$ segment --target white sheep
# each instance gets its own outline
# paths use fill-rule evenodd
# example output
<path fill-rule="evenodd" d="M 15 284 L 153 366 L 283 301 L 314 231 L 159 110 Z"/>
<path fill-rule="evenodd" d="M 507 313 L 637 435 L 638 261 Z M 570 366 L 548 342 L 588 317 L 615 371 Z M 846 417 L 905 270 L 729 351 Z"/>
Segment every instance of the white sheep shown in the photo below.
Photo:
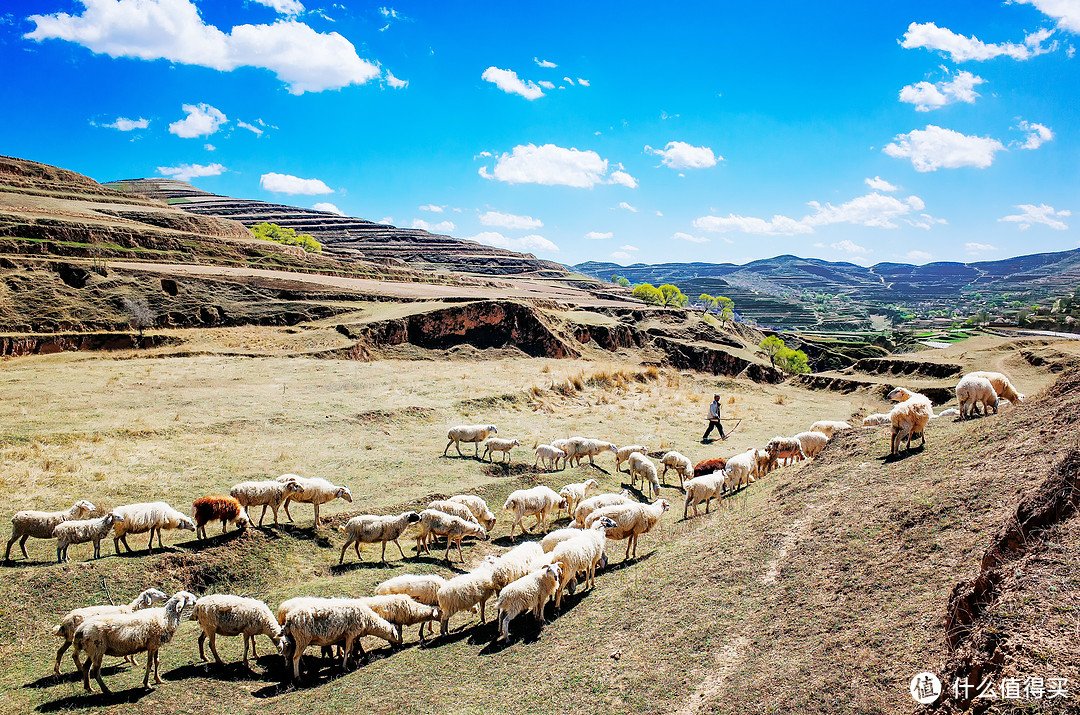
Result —
<path fill-rule="evenodd" d="M 583 457 L 588 457 L 591 465 L 595 465 L 594 458 L 607 450 L 616 454 L 618 450 L 616 445 L 596 439 L 575 437 L 569 439 L 566 447 L 559 446 L 567 453 L 567 460 L 574 466 L 579 465 Z"/>
<path fill-rule="evenodd" d="M 693 478 L 685 482 L 683 487 L 685 492 L 684 511 L 684 519 L 688 518 L 688 509 L 693 506 L 695 517 L 699 515 L 698 504 L 703 501 L 706 503 L 705 514 L 709 513 L 711 501 L 714 497 L 720 504 L 726 479 L 723 471 L 711 474 Z"/>
<path fill-rule="evenodd" d="M 583 482 L 567 484 L 559 491 L 559 495 L 565 499 L 566 503 L 566 509 L 568 516 L 573 514 L 576 505 L 585 499 L 591 489 L 599 488 L 599 483 L 594 479 L 588 479 Z"/>
<path fill-rule="evenodd" d="M 418 575 L 414 574 L 403 574 L 387 580 L 377 585 L 374 592 L 377 595 L 404 594 L 409 596 L 420 603 L 431 606 L 437 606 L 437 590 L 446 583 L 446 579 L 441 576 L 433 574 Z"/>
<path fill-rule="evenodd" d="M 361 657 L 365 655 L 359 641 L 364 636 L 380 637 L 393 645 L 400 645 L 401 639 L 397 628 L 374 612 L 362 599 L 337 598 L 333 599 L 307 598 L 294 603 L 284 617 L 283 630 L 287 638 L 283 651 L 287 659 L 292 661 L 294 679 L 299 679 L 299 662 L 308 646 L 333 646 L 344 640 L 342 667 L 347 670 L 349 656 L 356 646 Z"/>
<path fill-rule="evenodd" d="M 676 451 L 669 451 L 662 456 L 661 462 L 663 469 L 660 475 L 661 480 L 663 481 L 669 468 L 675 470 L 679 477 L 680 481 L 680 489 L 684 488 L 684 481 L 693 477 L 694 470 L 692 461 L 687 457 Z"/>
<path fill-rule="evenodd" d="M 457 613 L 479 606 L 481 623 L 485 622 L 485 603 L 496 593 L 492 578 L 492 564 L 485 563 L 470 572 L 456 576 L 447 581 L 437 592 L 437 603 L 440 614 L 440 635 L 448 634 L 450 617 Z"/>
<path fill-rule="evenodd" d="M 85 653 L 87 657 L 80 666 L 85 691 L 91 692 L 89 678 L 92 673 L 103 693 L 111 692 L 101 678 L 101 664 L 104 656 L 127 656 L 146 651 L 147 660 L 143 683 L 144 688 L 149 687 L 149 674 L 153 666 L 155 683 L 160 684 L 161 680 L 158 673 L 158 650 L 171 640 L 180 624 L 184 609 L 194 605 L 197 599 L 192 593 L 181 591 L 175 594 L 161 607 L 143 609 L 128 613 L 115 613 L 100 615 L 85 620 L 77 627 L 73 637 L 73 659 L 79 664 L 78 653 Z"/>
<path fill-rule="evenodd" d="M 487 533 L 483 526 L 437 510 L 426 509 L 420 512 L 419 531 L 417 538 L 416 553 L 418 557 L 422 549 L 430 554 L 429 542 L 433 536 L 443 536 L 447 539 L 444 559 L 449 560 L 449 551 L 452 545 L 456 545 L 462 564 L 464 560 L 461 543 L 464 537 L 471 536 L 487 541 Z"/>
<path fill-rule="evenodd" d="M 520 446 L 521 442 L 517 439 L 488 438 L 484 443 L 485 451 L 480 460 L 490 457 L 490 461 L 493 462 L 493 457 L 495 452 L 501 452 L 505 456 L 500 460 L 509 462 L 509 455 L 511 450 L 515 447 Z"/>
<path fill-rule="evenodd" d="M 293 521 L 289 509 L 289 503 L 293 501 L 301 503 L 311 503 L 314 508 L 315 524 L 317 528 L 320 524 L 320 506 L 324 504 L 339 498 L 351 503 L 353 499 L 351 492 L 347 487 L 335 485 L 323 478 L 306 478 L 293 474 L 286 474 L 278 477 L 277 481 L 287 484 L 292 483 L 298 484 L 301 490 L 287 492 L 284 503 L 285 513 L 291 523 Z"/>
<path fill-rule="evenodd" d="M 561 608 L 562 592 L 579 573 L 585 573 L 585 585 L 590 588 L 595 585 L 594 579 L 596 566 L 604 556 L 608 530 L 618 528 L 618 522 L 607 516 L 600 516 L 587 528 L 579 531 L 579 536 L 559 543 L 547 556 L 551 563 L 560 563 L 562 570 L 558 589 L 555 595 L 555 608 Z"/>
<path fill-rule="evenodd" d="M 616 472 L 621 471 L 621 464 L 629 459 L 630 455 L 634 453 L 647 454 L 650 449 L 644 445 L 628 445 L 619 448 L 616 452 Z"/>
<path fill-rule="evenodd" d="M 794 437 L 799 441 L 802 451 L 806 458 L 814 458 L 824 449 L 829 441 L 829 437 L 825 433 L 818 431 L 801 432 Z"/>
<path fill-rule="evenodd" d="M 62 522 L 54 528 L 54 535 L 57 539 L 57 562 L 68 562 L 67 553 L 69 545 L 89 542 L 93 542 L 93 558 L 100 558 L 100 543 L 112 529 L 114 524 L 124 520 L 123 516 L 112 511 L 104 516 L 88 520 L 75 520 Z"/>
<path fill-rule="evenodd" d="M 534 564 L 543 559 L 545 551 L 537 542 L 527 541 L 511 549 L 490 561 L 491 567 L 491 580 L 496 593 L 500 592 L 506 585 L 532 571 L 537 568 Z"/>
<path fill-rule="evenodd" d="M 891 424 L 891 422 L 888 414 L 884 413 L 874 413 L 863 418 L 863 426 L 882 426 Z"/>
<path fill-rule="evenodd" d="M 1014 404 L 1025 402 L 1026 397 L 1023 393 L 1018 393 L 1008 377 L 1004 373 L 988 371 L 978 371 L 969 374 L 974 376 L 983 377 L 989 380 L 993 386 L 998 396 Z"/>
<path fill-rule="evenodd" d="M 561 564 L 548 564 L 512 582 L 501 591 L 496 602 L 500 635 L 504 641 L 509 641 L 509 624 L 519 614 L 532 611 L 541 629 L 544 622 L 543 611 L 545 605 L 559 587 L 562 568 Z"/>
<path fill-rule="evenodd" d="M 948 408 L 940 412 L 940 413 L 933 415 L 932 419 L 937 418 L 957 417 L 960 416 L 960 410 L 957 408 Z"/>
<path fill-rule="evenodd" d="M 565 451 L 552 445 L 546 444 L 540 444 L 534 450 L 536 457 L 534 464 L 534 468 L 546 462 L 546 469 L 558 470 L 558 463 L 560 459 L 564 460 L 564 468 L 567 455 Z"/>
<path fill-rule="evenodd" d="M 261 527 L 268 507 L 272 510 L 275 526 L 279 524 L 278 519 L 278 510 L 284 502 L 288 494 L 302 491 L 302 487 L 298 483 L 292 482 L 287 484 L 276 480 L 264 480 L 260 481 L 247 481 L 234 485 L 230 492 L 231 496 L 239 501 L 244 508 L 255 506 L 262 506 L 262 511 L 258 525 Z"/>
<path fill-rule="evenodd" d="M 515 527 L 520 526 L 523 532 L 529 532 L 523 522 L 524 518 L 531 515 L 536 516 L 537 521 L 534 527 L 538 526 L 546 530 L 548 521 L 553 510 L 566 508 L 566 500 L 547 486 L 540 485 L 529 489 L 517 490 L 511 493 L 504 504 L 503 509 L 512 513 L 514 520 L 511 526 L 510 538 L 512 542 Z"/>
<path fill-rule="evenodd" d="M 648 483 L 648 493 L 655 496 L 659 496 L 660 490 L 660 484 L 657 467 L 648 457 L 643 454 L 635 452 L 630 455 L 628 459 L 628 469 L 631 476 L 631 487 L 635 486 L 636 482 L 640 478 L 642 482 L 642 489 L 646 490 L 646 483 Z"/>
<path fill-rule="evenodd" d="M 418 602 L 408 595 L 400 594 L 381 594 L 360 599 L 365 603 L 378 615 L 401 630 L 404 626 L 419 625 L 419 639 L 423 642 L 425 624 L 433 634 L 432 622 L 439 619 L 439 613 L 438 608 Z"/>
<path fill-rule="evenodd" d="M 582 534 L 582 529 L 577 527 L 568 527 L 551 531 L 542 538 L 539 543 L 544 553 L 550 553 L 558 544 Z"/>
<path fill-rule="evenodd" d="M 199 654 L 203 662 L 208 662 L 204 648 L 205 641 L 209 636 L 209 646 L 217 665 L 224 665 L 216 649 L 216 639 L 218 635 L 228 637 L 243 636 L 244 642 L 243 664 L 250 668 L 248 659 L 249 643 L 253 656 L 259 657 L 255 647 L 255 638 L 260 635 L 267 636 L 280 654 L 283 642 L 283 631 L 269 607 L 258 599 L 222 594 L 203 596 L 195 602 L 192 618 L 198 622 L 201 632 L 198 638 Z"/>
<path fill-rule="evenodd" d="M 72 643 L 75 632 L 81 623 L 90 618 L 113 613 L 130 613 L 137 610 L 150 607 L 156 603 L 167 600 L 169 596 L 154 587 L 144 591 L 128 604 L 91 606 L 74 609 L 66 614 L 52 632 L 56 636 L 64 640 L 57 653 L 54 668 L 55 675 L 60 676 L 60 665 L 63 654 Z M 77 670 L 81 672 L 82 667 L 73 652 Z"/>
<path fill-rule="evenodd" d="M 754 481 L 754 475 L 758 469 L 756 455 L 753 449 L 734 456 L 728 460 L 723 470 L 725 490 L 731 492 L 748 485 Z"/>
<path fill-rule="evenodd" d="M 651 504 L 632 503 L 605 507 L 593 512 L 586 521 L 585 528 L 588 529 L 601 518 L 609 518 L 617 525 L 607 529 L 606 535 L 608 539 L 616 540 L 627 539 L 627 548 L 624 560 L 630 558 L 631 545 L 633 549 L 633 555 L 636 560 L 636 545 L 641 534 L 648 533 L 659 521 L 663 513 L 670 508 L 670 503 L 664 499 L 659 499 Z"/>
<path fill-rule="evenodd" d="M 819 421 L 812 424 L 808 431 L 815 432 L 821 432 L 831 439 L 835 432 L 853 428 L 848 422 L 842 421 Z"/>
<path fill-rule="evenodd" d="M 351 518 L 341 530 L 347 533 L 348 537 L 342 547 L 338 565 L 343 563 L 344 554 L 349 546 L 353 544 L 358 559 L 362 560 L 360 549 L 360 543 L 382 543 L 381 561 L 386 562 L 385 553 L 387 542 L 394 542 L 404 560 L 405 556 L 398 540 L 410 525 L 420 521 L 420 516 L 414 511 L 407 511 L 397 516 L 391 515 L 382 516 L 372 515 L 362 515 Z"/>
<path fill-rule="evenodd" d="M 899 444 L 906 436 L 907 440 L 906 449 L 910 450 L 912 438 L 917 435 L 925 446 L 924 429 L 929 422 L 933 413 L 932 404 L 928 398 L 920 394 L 912 392 L 903 388 L 896 388 L 888 394 L 890 400 L 901 402 L 890 411 L 890 418 L 892 429 L 890 455 L 896 455 L 899 450 Z"/>
<path fill-rule="evenodd" d="M 13 525 L 12 534 L 7 544 L 4 561 L 10 560 L 10 549 L 17 539 L 25 559 L 29 559 L 24 545 L 29 538 L 48 539 L 53 538 L 53 532 L 56 526 L 65 521 L 77 520 L 96 510 L 94 505 L 86 500 L 79 500 L 71 507 L 65 511 L 51 512 L 28 510 L 18 512 L 10 519 Z"/>
<path fill-rule="evenodd" d="M 429 503 L 427 508 L 443 512 L 473 523 L 480 524 L 479 520 L 470 508 L 466 505 L 459 502 L 448 500 L 436 500 Z"/>
<path fill-rule="evenodd" d="M 991 408 L 996 415 L 998 396 L 992 383 L 987 378 L 972 374 L 968 374 L 962 377 L 956 386 L 955 393 L 959 403 L 960 419 L 965 419 L 971 416 L 973 412 L 978 412 L 979 403 L 983 404 L 983 413 L 989 416 Z"/>
<path fill-rule="evenodd" d="M 769 441 L 765 448 L 769 456 L 768 471 L 771 471 L 776 468 L 780 459 L 789 459 L 795 461 L 805 458 L 799 439 L 787 438 L 778 436 Z"/>
<path fill-rule="evenodd" d="M 475 443 L 475 447 L 476 451 L 474 457 L 479 457 L 479 443 L 483 442 L 492 434 L 499 433 L 495 425 L 463 425 L 454 427 L 449 430 L 447 434 L 449 442 L 443 452 L 446 457 L 450 445 L 454 445 L 458 452 L 459 456 L 464 456 L 460 449 L 460 443 Z"/>
<path fill-rule="evenodd" d="M 495 526 L 496 518 L 483 498 L 475 495 L 464 494 L 461 494 L 450 497 L 447 501 L 460 503 L 466 506 L 473 514 L 480 524 L 484 526 L 486 530 L 490 531 Z"/>
<path fill-rule="evenodd" d="M 128 552 L 132 550 L 126 539 L 127 534 L 137 534 L 149 532 L 148 550 L 152 550 L 154 534 L 157 533 L 159 548 L 163 548 L 161 534 L 162 530 L 183 529 L 195 532 L 196 525 L 193 519 L 173 508 L 164 502 L 130 504 L 117 508 L 113 511 L 123 517 L 123 521 L 114 524 L 113 538 L 116 555 L 120 554 L 119 547 L 122 542 Z"/>
<path fill-rule="evenodd" d="M 633 503 L 629 490 L 624 489 L 619 493 L 607 493 L 588 498 L 583 501 L 575 508 L 572 526 L 583 528 L 588 517 L 596 510 L 608 506 Z"/>

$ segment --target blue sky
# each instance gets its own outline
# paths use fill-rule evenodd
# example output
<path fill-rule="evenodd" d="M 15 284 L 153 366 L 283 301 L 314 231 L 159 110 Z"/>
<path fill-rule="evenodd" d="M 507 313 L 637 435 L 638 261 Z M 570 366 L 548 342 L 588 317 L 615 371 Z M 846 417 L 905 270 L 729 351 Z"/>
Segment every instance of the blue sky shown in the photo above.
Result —
<path fill-rule="evenodd" d="M 1080 0 L 992 2 L 554 3 L 316 3 L 308 0 L 14 0 L 0 8 L 0 64 L 6 80 L 0 152 L 77 170 L 101 181 L 155 175 L 176 176 L 214 193 L 313 207 L 471 238 L 563 262 L 745 261 L 786 253 L 863 263 L 991 260 L 1019 254 L 1077 248 L 1080 237 L 1080 84 Z"/>

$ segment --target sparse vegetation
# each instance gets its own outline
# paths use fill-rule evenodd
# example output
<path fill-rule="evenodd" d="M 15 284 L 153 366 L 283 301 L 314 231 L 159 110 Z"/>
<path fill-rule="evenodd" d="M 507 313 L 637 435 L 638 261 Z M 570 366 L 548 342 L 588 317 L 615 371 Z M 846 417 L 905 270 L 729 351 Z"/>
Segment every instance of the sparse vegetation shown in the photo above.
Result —
<path fill-rule="evenodd" d="M 309 253 L 321 253 L 322 246 L 311 234 L 298 234 L 293 228 L 283 227 L 273 223 L 263 222 L 252 226 L 251 230 L 255 238 L 293 246 L 299 246 Z"/>

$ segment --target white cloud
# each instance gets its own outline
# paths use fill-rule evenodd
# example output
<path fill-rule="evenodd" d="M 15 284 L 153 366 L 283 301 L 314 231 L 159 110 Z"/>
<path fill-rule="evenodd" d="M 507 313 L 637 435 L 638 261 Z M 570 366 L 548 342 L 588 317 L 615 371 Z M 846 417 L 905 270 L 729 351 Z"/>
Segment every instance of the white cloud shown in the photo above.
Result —
<path fill-rule="evenodd" d="M 444 234 L 448 234 L 455 230 L 456 226 L 453 222 L 446 220 L 433 224 L 421 219 L 413 219 L 411 228 L 424 230 L 431 233 Z"/>
<path fill-rule="evenodd" d="M 684 240 L 693 243 L 702 243 L 709 242 L 710 239 L 704 237 L 700 237 L 681 232 L 677 232 L 673 234 L 672 238 L 678 240 Z"/>
<path fill-rule="evenodd" d="M 553 82 L 546 80 L 540 80 L 536 83 L 542 87 L 550 90 L 555 88 L 555 84 Z"/>
<path fill-rule="evenodd" d="M 1019 129 L 1027 133 L 1025 141 L 1021 144 L 1015 144 L 1022 149 L 1033 150 L 1038 148 L 1043 144 L 1053 139 L 1054 135 L 1051 129 L 1041 124 L 1021 121 L 1019 125 Z"/>
<path fill-rule="evenodd" d="M 922 213 L 917 217 L 908 219 L 908 218 L 903 219 L 906 223 L 914 227 L 929 230 L 935 225 L 948 225 L 948 220 L 934 217 L 927 213 Z"/>
<path fill-rule="evenodd" d="M 658 217 L 662 217 L 664 214 L 659 210 L 658 209 L 655 213 Z"/>
<path fill-rule="evenodd" d="M 893 192 L 899 190 L 898 186 L 893 185 L 879 176 L 875 176 L 873 179 L 867 178 L 865 180 L 865 184 L 876 191 Z"/>
<path fill-rule="evenodd" d="M 61 39 L 83 45 L 95 53 L 149 60 L 164 59 L 173 62 L 228 71 L 244 65 L 273 71 L 293 95 L 339 88 L 354 84 L 363 84 L 381 75 L 376 65 L 359 57 L 352 43 L 336 32 L 320 33 L 294 19 L 281 19 L 270 25 L 237 25 L 227 33 L 205 22 L 192 0 L 80 0 L 86 9 L 82 15 L 59 13 L 48 15 L 32 15 L 27 19 L 37 26 L 24 36 L 31 40 Z"/>
<path fill-rule="evenodd" d="M 966 250 L 970 253 L 974 253 L 986 251 L 994 251 L 998 250 L 997 247 L 989 244 L 984 244 L 976 242 L 966 242 L 964 245 Z"/>
<path fill-rule="evenodd" d="M 639 248 L 635 246 L 627 244 L 619 247 L 621 251 L 635 251 L 635 252 L 639 250 Z"/>
<path fill-rule="evenodd" d="M 467 239 L 483 244 L 515 251 L 529 252 L 540 251 L 538 252 L 556 253 L 560 250 L 557 245 L 542 236 L 536 235 L 530 235 L 519 238 L 508 238 L 497 232 L 482 232 Z"/>
<path fill-rule="evenodd" d="M 639 210 L 635 207 L 624 201 L 618 204 L 618 208 L 629 211 L 633 213 L 638 213 Z"/>
<path fill-rule="evenodd" d="M 906 134 L 899 134 L 883 150 L 889 157 L 910 159 L 915 170 L 921 172 L 935 171 L 940 168 L 957 168 L 967 166 L 986 168 L 992 164 L 995 152 L 1005 150 L 1004 145 L 997 140 L 989 137 L 968 136 L 958 132 L 933 125 L 928 125 L 924 130 L 914 130 Z"/>
<path fill-rule="evenodd" d="M 207 143 L 204 144 L 204 149 L 208 151 L 214 151 L 217 149 L 216 148 L 213 144 Z"/>
<path fill-rule="evenodd" d="M 717 161 L 722 161 L 723 157 L 716 156 L 710 148 L 705 146 L 697 147 L 685 142 L 670 141 L 663 150 L 653 148 L 645 145 L 644 151 L 660 156 L 663 164 L 673 169 L 689 169 L 708 168 L 716 165 Z"/>
<path fill-rule="evenodd" d="M 377 222 L 380 224 L 389 225 L 393 225 L 394 221 L 392 217 L 387 216 L 382 218 Z"/>
<path fill-rule="evenodd" d="M 578 78 L 577 81 L 579 85 L 587 87 L 591 86 L 589 80 Z"/>
<path fill-rule="evenodd" d="M 933 259 L 933 255 L 927 252 L 918 250 L 912 250 L 899 258 L 917 263 L 926 263 Z"/>
<path fill-rule="evenodd" d="M 483 71 L 482 79 L 492 83 L 506 93 L 517 94 L 531 101 L 544 96 L 543 89 L 534 82 L 521 80 L 513 70 L 505 70 L 492 66 Z"/>
<path fill-rule="evenodd" d="M 613 258 L 622 263 L 629 263 L 635 260 L 635 257 L 628 253 L 621 251 L 610 253 L 610 257 Z"/>
<path fill-rule="evenodd" d="M 402 80 L 393 75 L 391 72 L 387 71 L 385 83 L 393 89 L 401 89 L 407 87 L 409 83 L 408 80 Z"/>
<path fill-rule="evenodd" d="M 590 231 L 584 235 L 584 238 L 591 240 L 598 240 L 609 239 L 613 237 L 613 232 L 604 232 Z"/>
<path fill-rule="evenodd" d="M 597 184 L 620 184 L 635 188 L 637 181 L 625 171 L 619 170 L 609 172 L 609 162 L 592 150 L 581 151 L 575 148 L 565 148 L 552 144 L 538 145 L 528 144 L 515 146 L 512 151 L 498 156 L 492 174 L 484 167 L 479 168 L 479 174 L 488 179 L 495 179 L 507 183 L 532 183 L 544 185 L 560 185 L 581 188 L 591 188 Z"/>
<path fill-rule="evenodd" d="M 569 84 L 574 86 L 574 81 L 572 78 L 568 77 L 564 77 L 563 80 Z"/>
<path fill-rule="evenodd" d="M 971 60 L 982 61 L 1001 56 L 1006 56 L 1021 61 L 1056 49 L 1056 42 L 1047 47 L 1041 45 L 1052 33 L 1046 30 L 1040 30 L 1026 36 L 1023 44 L 1010 43 L 996 44 L 985 43 L 974 37 L 969 37 L 955 33 L 947 28 L 940 28 L 934 23 L 918 23 L 912 22 L 900 43 L 903 48 L 925 48 L 931 50 L 939 50 L 950 55 L 953 62 L 961 62 Z"/>
<path fill-rule="evenodd" d="M 849 253 L 863 255 L 870 253 L 870 250 L 849 240 L 845 239 L 837 242 L 829 244 L 832 249 Z"/>
<path fill-rule="evenodd" d="M 260 4 L 275 9 L 278 13 L 289 16 L 298 15 L 304 11 L 303 5 L 297 0 L 254 0 Z"/>
<path fill-rule="evenodd" d="M 260 176 L 260 187 L 268 191 L 293 195 L 313 195 L 335 193 L 332 189 L 319 179 L 305 179 L 290 175 L 271 172 Z"/>
<path fill-rule="evenodd" d="M 257 136 L 261 136 L 264 132 L 264 130 L 258 127 L 240 120 L 237 121 L 237 127 L 245 129 L 253 133 Z"/>
<path fill-rule="evenodd" d="M 558 66 L 558 65 L 554 63 L 547 60 L 541 60 L 537 57 L 534 57 L 534 61 L 538 66 L 546 68 L 554 68 Z"/>
<path fill-rule="evenodd" d="M 734 231 L 750 234 L 765 235 L 793 235 L 813 233 L 816 227 L 844 223 L 875 228 L 895 229 L 899 227 L 897 219 L 922 210 L 926 204 L 918 197 L 913 195 L 903 200 L 874 192 L 853 199 L 836 206 L 827 202 L 823 205 L 816 201 L 807 202 L 814 212 L 798 220 L 782 215 L 775 215 L 770 219 L 730 214 L 726 217 L 706 215 L 695 220 L 692 225 L 701 230 L 723 233 Z M 841 250 L 853 251 L 844 241 L 832 247 L 844 246 Z"/>
<path fill-rule="evenodd" d="M 213 176 L 219 175 L 226 171 L 225 167 L 217 163 L 207 165 L 191 164 L 183 164 L 173 167 L 157 167 L 157 172 L 163 176 L 167 176 L 180 181 L 189 181 L 194 178 Z"/>
<path fill-rule="evenodd" d="M 692 221 L 696 229 L 722 233 L 734 231 L 750 234 L 767 235 L 793 235 L 813 232 L 813 228 L 791 218 L 775 214 L 771 220 L 732 214 L 726 217 L 710 216 L 701 217 Z"/>
<path fill-rule="evenodd" d="M 169 124 L 169 132 L 182 138 L 190 138 L 213 135 L 227 120 L 226 114 L 204 102 L 197 105 L 182 105 L 182 110 L 188 114 L 185 118 Z"/>
<path fill-rule="evenodd" d="M 514 230 L 530 230 L 542 227 L 544 225 L 542 221 L 529 216 L 524 216 L 505 213 L 494 211 L 488 211 L 478 216 L 479 220 L 482 225 L 499 227 Z"/>
<path fill-rule="evenodd" d="M 1058 219 L 1071 216 L 1071 211 L 1067 210 L 1056 211 L 1053 207 L 1043 204 L 1037 205 L 1017 205 L 1016 208 L 1020 209 L 1023 213 L 1016 215 L 1010 215 L 998 219 L 999 222 L 1008 222 L 1017 223 L 1020 230 L 1026 230 L 1036 224 L 1042 224 L 1056 230 L 1068 230 L 1068 225 Z"/>
<path fill-rule="evenodd" d="M 419 210 L 431 212 L 436 213 L 443 213 L 445 208 L 444 206 L 437 205 L 431 204 L 419 206 Z"/>
<path fill-rule="evenodd" d="M 972 104 L 979 95 L 973 88 L 984 83 L 984 79 L 966 71 L 960 71 L 952 80 L 944 81 L 935 84 L 925 81 L 903 87 L 899 92 L 899 101 L 915 105 L 916 111 L 927 112 L 957 102 Z"/>
<path fill-rule="evenodd" d="M 118 117 L 115 121 L 111 123 L 103 124 L 102 126 L 124 132 L 131 131 L 135 129 L 146 129 L 149 124 L 149 120 L 142 118 L 135 120 L 122 117 Z"/>
<path fill-rule="evenodd" d="M 1080 4 L 1075 0 L 1013 0 L 1022 4 L 1031 4 L 1044 14 L 1058 21 L 1058 28 L 1074 33 L 1080 33 Z"/>
<path fill-rule="evenodd" d="M 378 9 L 381 15 L 386 18 L 391 19 L 401 19 L 402 16 L 400 14 L 396 9 L 383 6 Z"/>
<path fill-rule="evenodd" d="M 337 206 L 332 203 L 326 202 L 316 202 L 312 208 L 318 211 L 326 212 L 342 216 L 346 215 Z"/>

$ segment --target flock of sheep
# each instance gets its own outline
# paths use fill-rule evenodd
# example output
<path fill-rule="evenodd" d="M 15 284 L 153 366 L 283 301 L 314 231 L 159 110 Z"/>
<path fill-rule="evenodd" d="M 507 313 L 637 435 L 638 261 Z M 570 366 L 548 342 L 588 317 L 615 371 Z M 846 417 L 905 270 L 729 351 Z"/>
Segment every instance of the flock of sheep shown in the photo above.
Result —
<path fill-rule="evenodd" d="M 68 648 L 89 692 L 91 674 L 104 692 L 109 692 L 100 675 L 103 656 L 131 658 L 135 653 L 148 653 L 143 686 L 148 687 L 151 668 L 158 684 L 158 650 L 172 639 L 186 610 L 200 626 L 199 653 L 204 662 L 206 639 L 217 664 L 216 636 L 244 636 L 244 665 L 258 635 L 267 636 L 299 677 L 301 657 L 308 647 L 338 648 L 344 669 L 352 658 L 364 656 L 360 638 L 371 635 L 400 646 L 404 626 L 420 624 L 420 640 L 436 619 L 444 636 L 452 616 L 465 611 L 479 612 L 483 624 L 487 602 L 494 597 L 500 638 L 508 639 L 512 619 L 530 612 L 542 628 L 545 605 L 551 600 L 559 610 L 564 592 L 574 593 L 579 582 L 592 589 L 596 570 L 605 566 L 607 541 L 627 540 L 625 559 L 636 558 L 637 538 L 651 531 L 671 505 L 658 495 L 668 470 L 676 472 L 684 495 L 684 519 L 704 501 L 707 514 L 712 501 L 747 486 L 782 464 L 817 456 L 836 432 L 852 428 L 846 421 L 820 421 L 791 438 L 775 437 L 762 448 L 696 463 L 674 450 L 662 454 L 658 469 L 645 445 L 618 446 L 601 440 L 576 437 L 536 446 L 534 465 L 556 470 L 612 451 L 617 472 L 625 462 L 634 489 L 638 481 L 651 503 L 638 501 L 629 492 L 589 495 L 599 484 L 593 479 L 566 485 L 559 492 L 542 485 L 511 492 L 502 507 L 511 517 L 510 542 L 527 517 L 536 518 L 533 527 L 548 532 L 553 516 L 565 510 L 571 526 L 547 533 L 540 541 L 526 541 L 449 580 L 437 575 L 401 575 L 379 584 L 372 596 L 361 598 L 293 598 L 279 605 L 276 612 L 257 599 L 217 593 L 201 597 L 182 590 L 170 597 L 151 587 L 127 605 L 78 608 L 67 614 L 52 632 L 62 640 L 53 668 L 59 676 L 62 657 Z M 28 538 L 57 539 L 57 561 L 66 561 L 69 545 L 93 542 L 95 559 L 100 557 L 100 542 L 111 533 L 117 555 L 128 534 L 149 533 L 148 551 L 164 529 L 188 529 L 205 538 L 207 524 L 220 520 L 224 534 L 230 524 L 242 528 L 251 524 L 247 509 L 261 506 L 260 528 L 270 508 L 276 525 L 281 506 L 291 522 L 290 501 L 313 504 L 316 527 L 320 524 L 319 506 L 338 498 L 353 502 L 350 490 L 323 479 L 287 474 L 272 480 L 243 482 L 231 488 L 231 496 L 215 495 L 195 500 L 190 518 L 163 502 L 123 505 L 98 518 L 83 519 L 96 508 L 84 499 L 62 512 L 23 511 L 16 513 L 4 560 L 17 540 L 25 558 Z M 399 539 L 414 525 L 417 557 L 438 537 L 445 538 L 445 560 L 454 545 L 463 564 L 462 541 L 467 538 L 486 540 L 497 519 L 481 496 L 460 494 L 399 515 L 358 515 L 339 528 L 347 535 L 338 559 L 341 564 L 350 545 L 361 559 L 360 543 L 381 544 L 383 561 L 391 541 L 405 558 Z M 956 413 L 962 420 L 982 408 L 996 411 L 999 400 L 1024 401 L 1004 374 L 980 372 L 963 376 L 955 390 L 961 407 L 934 415 L 929 398 L 896 387 L 888 397 L 899 403 L 889 413 L 866 416 L 864 426 L 891 425 L 893 455 L 904 439 L 921 438 L 930 419 Z M 468 425 L 450 428 L 444 457 L 452 444 L 475 443 L 474 456 L 508 455 L 521 442 L 498 438 L 495 425 Z"/>

